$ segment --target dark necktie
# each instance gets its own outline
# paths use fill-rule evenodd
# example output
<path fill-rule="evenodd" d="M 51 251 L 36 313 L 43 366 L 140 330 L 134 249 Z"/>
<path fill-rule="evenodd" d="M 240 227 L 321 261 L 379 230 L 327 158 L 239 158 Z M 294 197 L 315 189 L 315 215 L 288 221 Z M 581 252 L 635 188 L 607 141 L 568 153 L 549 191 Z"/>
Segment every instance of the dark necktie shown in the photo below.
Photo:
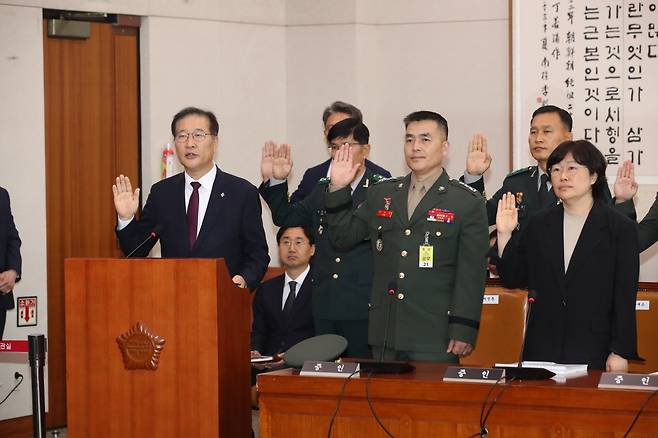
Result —
<path fill-rule="evenodd" d="M 190 183 L 193 188 L 193 192 L 188 203 L 187 216 L 188 237 L 189 241 L 190 249 L 194 247 L 196 241 L 197 235 L 198 218 L 199 202 L 199 194 L 198 190 L 201 185 L 199 182 L 192 182 Z"/>
<path fill-rule="evenodd" d="M 547 184 L 548 176 L 547 174 L 542 174 L 540 177 L 540 181 L 541 181 L 538 193 L 538 197 L 540 206 L 542 208 L 548 207 L 547 203 L 548 203 L 549 199 L 548 188 Z"/>
<path fill-rule="evenodd" d="M 295 294 L 296 284 L 298 284 L 294 281 L 290 281 L 289 284 L 290 291 L 284 305 L 283 311 L 286 316 L 290 316 L 292 313 L 293 306 L 295 298 Z"/>

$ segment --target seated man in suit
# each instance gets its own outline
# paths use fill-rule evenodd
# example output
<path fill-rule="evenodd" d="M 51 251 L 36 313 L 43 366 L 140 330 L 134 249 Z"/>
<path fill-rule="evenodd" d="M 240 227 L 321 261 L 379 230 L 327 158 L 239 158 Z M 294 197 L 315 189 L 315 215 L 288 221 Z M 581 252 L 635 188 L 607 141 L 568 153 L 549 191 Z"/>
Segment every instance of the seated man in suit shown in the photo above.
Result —
<path fill-rule="evenodd" d="M 315 335 L 311 308 L 312 278 L 309 274 L 310 269 L 309 260 L 315 252 L 314 237 L 311 229 L 300 227 L 283 227 L 276 233 L 280 261 L 285 273 L 263 283 L 258 287 L 253 301 L 252 350 L 252 357 L 257 357 L 261 355 L 274 356 L 285 351 L 297 343 Z"/>
<path fill-rule="evenodd" d="M 257 189 L 248 181 L 222 171 L 212 159 L 218 148 L 219 123 L 212 112 L 188 106 L 174 116 L 171 126 L 177 156 L 185 171 L 154 184 L 139 220 L 135 219 L 139 203 L 139 187 L 133 192 L 129 178 L 120 174 L 113 186 L 114 202 L 118 217 L 117 235 L 124 254 L 134 252 L 137 257 L 146 256 L 159 237 L 163 257 L 190 258 L 224 258 L 234 283 L 241 287 L 255 288 L 264 274 L 269 262 L 268 250 L 261 218 L 261 205 Z M 156 228 L 160 233 L 135 251 Z"/>
<path fill-rule="evenodd" d="M 327 140 L 327 136 L 331 128 L 339 122 L 349 118 L 353 118 L 361 122 L 363 118 L 360 110 L 351 104 L 339 101 L 335 101 L 329 106 L 325 108 L 322 117 L 324 130 L 323 133 L 327 146 L 330 150 L 332 159 L 337 149 L 331 147 Z M 300 201 L 312 193 L 320 179 L 330 176 L 331 157 L 329 159 L 322 163 L 306 170 L 298 187 L 290 198 L 291 204 Z M 388 178 L 392 175 L 385 169 L 366 159 L 365 166 L 374 174 Z"/>
<path fill-rule="evenodd" d="M 7 310 L 14 308 L 14 301 L 13 290 L 15 283 L 20 280 L 22 261 L 20 251 L 21 241 L 11 213 L 9 194 L 4 188 L 0 187 L 0 339 L 2 339 L 5 323 Z"/>

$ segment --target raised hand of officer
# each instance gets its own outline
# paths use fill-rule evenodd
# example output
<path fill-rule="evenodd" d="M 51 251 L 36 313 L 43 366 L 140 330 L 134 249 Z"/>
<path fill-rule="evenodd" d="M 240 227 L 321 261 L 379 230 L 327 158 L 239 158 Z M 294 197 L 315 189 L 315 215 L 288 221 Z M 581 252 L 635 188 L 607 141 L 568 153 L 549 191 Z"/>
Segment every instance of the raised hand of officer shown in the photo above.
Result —
<path fill-rule="evenodd" d="M 502 256 L 503 251 L 518 223 L 518 214 L 515 197 L 512 193 L 508 192 L 502 196 L 498 203 L 496 219 L 497 239 L 499 256 Z"/>
<path fill-rule="evenodd" d="M 618 167 L 617 174 L 613 189 L 615 200 L 618 203 L 630 200 L 637 194 L 638 188 L 638 184 L 635 179 L 633 163 L 629 160 L 625 161 Z"/>
<path fill-rule="evenodd" d="M 347 186 L 353 181 L 357 174 L 362 163 L 354 163 L 353 158 L 352 147 L 347 144 L 343 144 L 335 154 L 332 161 L 330 177 L 330 191 L 335 191 Z"/>
<path fill-rule="evenodd" d="M 291 149 L 290 145 L 286 144 L 278 145 L 272 141 L 266 141 L 262 149 L 261 170 L 263 181 L 267 181 L 272 178 L 283 180 L 287 179 L 292 169 Z"/>
<path fill-rule="evenodd" d="M 129 177 L 122 175 L 116 178 L 115 184 L 112 187 L 116 212 L 120 219 L 125 220 L 129 220 L 133 218 L 138 210 L 140 189 L 136 188 L 133 192 Z"/>
<path fill-rule="evenodd" d="M 466 172 L 471 175 L 483 175 L 489 168 L 493 159 L 487 150 L 487 138 L 484 134 L 476 133 L 470 138 L 469 143 L 466 166 Z"/>

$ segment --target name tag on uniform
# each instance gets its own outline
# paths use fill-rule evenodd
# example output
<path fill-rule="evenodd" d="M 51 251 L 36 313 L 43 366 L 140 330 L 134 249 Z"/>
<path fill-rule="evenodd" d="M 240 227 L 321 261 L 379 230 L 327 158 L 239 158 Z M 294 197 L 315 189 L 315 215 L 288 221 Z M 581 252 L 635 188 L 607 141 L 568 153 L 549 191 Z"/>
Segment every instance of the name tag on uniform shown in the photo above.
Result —
<path fill-rule="evenodd" d="M 433 268 L 433 246 L 429 244 L 429 232 L 426 232 L 425 235 L 424 242 L 419 248 L 419 268 Z"/>
<path fill-rule="evenodd" d="M 433 268 L 433 246 L 429 245 L 421 245 L 419 248 L 419 268 Z"/>

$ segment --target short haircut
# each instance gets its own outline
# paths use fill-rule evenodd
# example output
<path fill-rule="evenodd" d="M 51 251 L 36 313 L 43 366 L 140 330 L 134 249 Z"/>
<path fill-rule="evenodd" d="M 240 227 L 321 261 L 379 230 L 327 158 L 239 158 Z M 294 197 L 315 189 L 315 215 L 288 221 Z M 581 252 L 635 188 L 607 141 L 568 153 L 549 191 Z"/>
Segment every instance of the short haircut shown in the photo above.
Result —
<path fill-rule="evenodd" d="M 369 144 L 369 131 L 366 125 L 359 120 L 352 118 L 348 118 L 337 123 L 330 129 L 327 135 L 327 140 L 330 144 L 335 138 L 345 138 L 352 135 L 355 141 L 361 144 Z"/>
<path fill-rule="evenodd" d="M 326 125 L 327 120 L 331 114 L 336 113 L 341 113 L 349 115 L 350 117 L 358 120 L 359 121 L 363 120 L 362 112 L 355 106 L 345 102 L 339 101 L 335 101 L 330 105 L 326 107 L 324 111 L 322 116 L 323 124 Z"/>
<path fill-rule="evenodd" d="M 550 168 L 559 163 L 570 153 L 576 162 L 588 168 L 590 175 L 597 174 L 597 180 L 592 186 L 592 194 L 595 198 L 602 195 L 607 185 L 606 170 L 607 164 L 605 158 L 598 148 L 586 140 L 570 140 L 560 144 L 556 148 L 550 155 L 547 162 L 547 168 L 550 175 Z"/>
<path fill-rule="evenodd" d="M 178 112 L 174 117 L 171 123 L 171 132 L 174 137 L 176 134 L 176 124 L 182 119 L 190 115 L 195 115 L 202 116 L 206 117 L 209 121 L 209 125 L 210 133 L 217 136 L 219 132 L 219 124 L 217 119 L 213 112 L 195 107 L 186 107 Z"/>
<path fill-rule="evenodd" d="M 314 234 L 311 228 L 304 226 L 299 225 L 295 226 L 285 226 L 280 228 L 277 233 L 276 238 L 277 244 L 278 246 L 283 235 L 288 229 L 295 228 L 301 228 L 309 241 L 310 245 L 314 245 Z"/>
<path fill-rule="evenodd" d="M 419 111 L 413 112 L 408 115 L 403 119 L 405 127 L 406 129 L 410 123 L 424 121 L 428 120 L 436 122 L 439 128 L 445 135 L 446 139 L 448 138 L 448 123 L 446 119 L 442 116 L 436 112 L 428 111 L 422 110 L 424 111 Z"/>
<path fill-rule="evenodd" d="M 571 115 L 565 110 L 559 107 L 552 105 L 546 105 L 538 108 L 533 112 L 531 122 L 537 115 L 549 113 L 557 113 L 561 121 L 565 127 L 571 133 L 573 125 L 573 120 Z"/>

